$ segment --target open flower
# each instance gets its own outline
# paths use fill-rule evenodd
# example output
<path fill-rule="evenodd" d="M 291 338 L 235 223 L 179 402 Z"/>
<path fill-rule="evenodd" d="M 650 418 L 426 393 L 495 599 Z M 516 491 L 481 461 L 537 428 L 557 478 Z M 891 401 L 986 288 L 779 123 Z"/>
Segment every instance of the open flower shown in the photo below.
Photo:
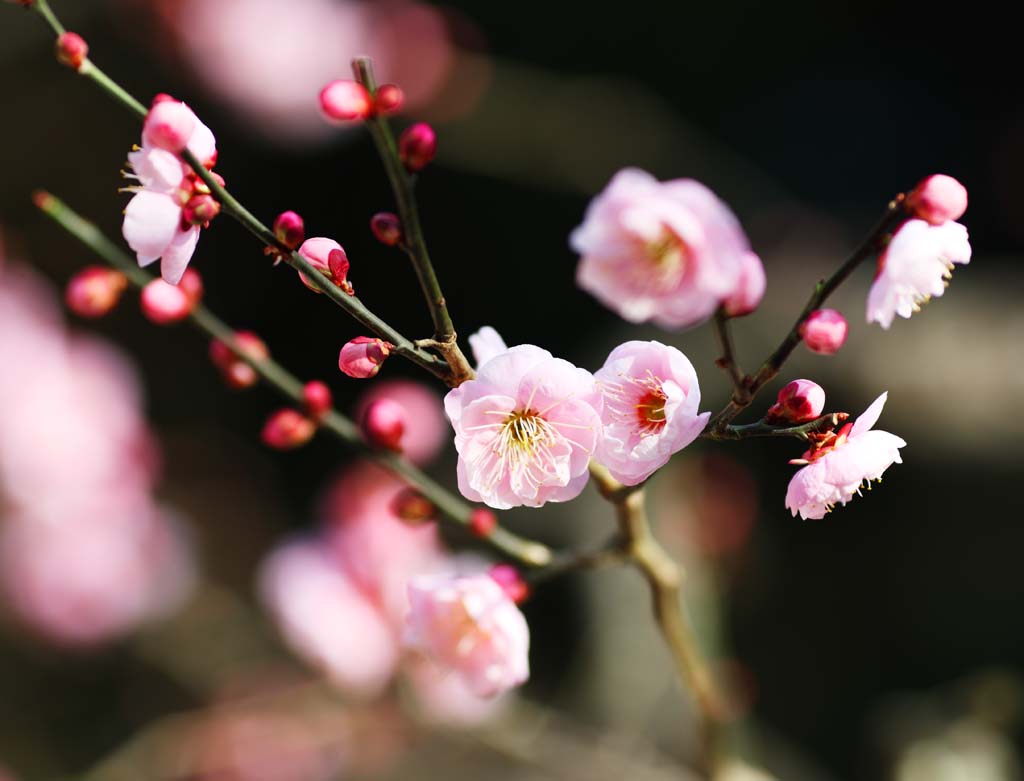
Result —
<path fill-rule="evenodd" d="M 879 417 L 887 398 L 887 393 L 882 393 L 855 422 L 846 424 L 836 432 L 831 432 L 811 447 L 801 458 L 790 463 L 806 465 L 793 476 L 788 487 L 785 503 L 794 516 L 799 512 L 802 518 L 820 519 L 837 504 L 846 504 L 866 481 L 879 480 L 887 468 L 894 463 L 902 463 L 898 449 L 907 445 L 904 440 L 890 433 L 871 429 Z"/>
<path fill-rule="evenodd" d="M 444 670 L 453 672 L 478 696 L 494 696 L 526 681 L 529 675 L 529 628 L 523 615 L 497 582 L 487 574 L 467 576 L 438 575 L 413 578 L 408 590 L 410 606 L 404 639 L 407 646 L 420 651 Z"/>
<path fill-rule="evenodd" d="M 672 455 L 690 444 L 703 430 L 711 413 L 698 414 L 700 395 L 696 373 L 690 361 L 677 349 L 657 342 L 630 341 L 614 349 L 595 376 L 604 401 L 602 415 L 604 431 L 596 459 L 608 468 L 615 479 L 627 485 L 637 485 L 666 463 Z"/>
<path fill-rule="evenodd" d="M 445 410 L 455 430 L 455 445 L 459 453 L 458 468 L 459 489 L 466 498 L 500 509 L 523 505 L 538 507 L 549 501 L 568 501 L 580 494 L 588 479 L 588 463 L 597 446 L 601 429 L 601 399 L 592 375 L 534 345 L 519 345 L 487 360 L 480 368 L 477 377 L 450 391 L 445 398 Z"/>
<path fill-rule="evenodd" d="M 162 279 L 171 284 L 177 284 L 191 259 L 198 241 L 200 226 L 206 224 L 216 206 L 205 186 L 195 173 L 174 154 L 151 144 L 144 134 L 141 149 L 129 153 L 128 162 L 139 185 L 128 189 L 136 193 L 126 207 L 122 230 L 123 236 L 136 255 L 140 266 L 146 266 L 161 258 Z M 216 144 L 212 131 L 197 118 L 186 147 L 207 167 L 212 168 L 216 158 Z"/>
<path fill-rule="evenodd" d="M 753 263 L 747 238 L 732 211 L 705 186 L 693 180 L 682 179 L 662 183 L 639 169 L 621 170 L 588 208 L 584 222 L 571 236 L 572 247 L 583 256 L 577 269 L 577 283 L 629 322 L 651 321 L 669 328 L 688 327 L 710 316 L 725 301 L 736 298 L 741 310 L 749 310 L 760 297 L 755 290 L 746 296 L 739 288 L 756 287 L 754 278 L 743 277 L 746 264 Z"/>
<path fill-rule="evenodd" d="M 923 219 L 910 219 L 900 227 L 879 259 L 878 272 L 870 290 L 867 303 L 867 322 L 878 322 L 884 329 L 889 329 L 896 314 L 907 319 L 933 296 L 941 296 L 947 286 L 955 263 L 966 264 L 970 261 L 971 251 L 966 228 L 960 223 L 948 221 L 940 225 L 931 225 Z"/>

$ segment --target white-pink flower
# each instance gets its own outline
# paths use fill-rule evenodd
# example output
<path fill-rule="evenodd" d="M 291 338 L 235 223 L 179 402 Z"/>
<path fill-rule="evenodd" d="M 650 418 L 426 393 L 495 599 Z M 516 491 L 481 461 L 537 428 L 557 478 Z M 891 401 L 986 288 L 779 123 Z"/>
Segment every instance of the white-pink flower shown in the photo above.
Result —
<path fill-rule="evenodd" d="M 656 342 L 629 341 L 614 349 L 595 376 L 604 401 L 602 416 L 604 428 L 596 459 L 609 469 L 614 478 L 626 485 L 637 485 L 669 461 L 671 456 L 694 441 L 704 428 L 711 413 L 698 413 L 700 394 L 697 376 L 691 362 L 678 349 Z"/>
<path fill-rule="evenodd" d="M 534 345 L 520 345 L 492 357 L 480 366 L 477 377 L 450 391 L 445 398 L 445 410 L 455 430 L 459 488 L 465 497 L 500 510 L 522 505 L 537 507 L 549 501 L 566 501 L 577 497 L 588 480 L 588 463 L 597 446 L 601 430 L 601 398 L 592 375 Z"/>
<path fill-rule="evenodd" d="M 866 481 L 879 480 L 887 468 L 894 463 L 902 463 L 898 450 L 907 444 L 904 440 L 890 433 L 871 429 L 879 418 L 888 394 L 883 392 L 854 423 L 848 423 L 808 450 L 801 458 L 790 463 L 805 464 L 792 478 L 788 487 L 785 503 L 794 516 L 798 513 L 805 519 L 820 519 L 837 504 L 846 504 Z"/>
<path fill-rule="evenodd" d="M 750 247 L 746 236 L 732 211 L 705 186 L 691 179 L 661 182 L 639 169 L 626 169 L 616 174 L 605 190 L 590 203 L 583 223 L 571 235 L 571 246 L 582 255 L 577 271 L 577 283 L 629 322 L 651 321 L 671 329 L 693 325 L 710 316 L 723 302 L 739 294 L 739 288 L 750 282 L 743 275 Z"/>
<path fill-rule="evenodd" d="M 879 259 L 878 272 L 870 290 L 867 303 L 867 322 L 878 322 L 883 328 L 889 329 L 896 314 L 907 319 L 933 296 L 942 296 L 955 264 L 968 264 L 972 253 L 966 228 L 960 223 L 949 221 L 939 225 L 932 225 L 921 219 L 910 219 L 900 227 Z"/>
<path fill-rule="evenodd" d="M 494 696 L 525 682 L 529 675 L 529 628 L 521 611 L 489 575 L 457 576 L 441 575 L 413 579 L 409 585 L 410 610 L 404 639 L 407 646 L 424 654 L 442 668 L 459 676 L 477 696 Z"/>
<path fill-rule="evenodd" d="M 186 208 L 194 198 L 203 196 L 201 184 L 191 170 L 177 155 L 152 145 L 144 134 L 141 149 L 129 153 L 128 162 L 139 185 L 130 189 L 135 193 L 125 209 L 122 231 L 124 238 L 136 254 L 140 266 L 146 266 L 161 258 L 162 279 L 171 284 L 177 284 L 191 259 L 199 238 L 200 224 L 192 224 L 185 219 Z M 212 131 L 197 118 L 187 146 L 200 162 L 211 168 L 216 158 L 216 143 Z"/>

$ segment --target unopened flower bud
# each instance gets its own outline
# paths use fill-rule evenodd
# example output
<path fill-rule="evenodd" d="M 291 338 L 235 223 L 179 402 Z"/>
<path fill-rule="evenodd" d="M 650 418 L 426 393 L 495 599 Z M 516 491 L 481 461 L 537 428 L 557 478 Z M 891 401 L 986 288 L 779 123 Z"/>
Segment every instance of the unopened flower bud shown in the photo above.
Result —
<path fill-rule="evenodd" d="M 405 101 L 405 96 L 403 90 L 395 84 L 385 84 L 378 87 L 374 100 L 374 108 L 377 113 L 384 115 L 390 115 L 399 112 L 403 108 Z"/>
<path fill-rule="evenodd" d="M 170 284 L 161 279 L 154 279 L 143 288 L 141 295 L 141 308 L 144 316 L 152 322 L 161 325 L 165 325 L 178 322 L 187 317 L 196 304 L 181 287 Z"/>
<path fill-rule="evenodd" d="M 292 409 L 281 409 L 271 415 L 266 422 L 261 433 L 261 439 L 267 446 L 281 450 L 294 449 L 307 443 L 315 434 L 316 426 L 314 422 L 297 411 Z"/>
<path fill-rule="evenodd" d="M 436 133 L 430 125 L 425 123 L 415 123 L 402 132 L 399 139 L 399 151 L 402 162 L 408 171 L 415 172 L 422 170 L 434 159 L 437 147 Z"/>
<path fill-rule="evenodd" d="M 92 266 L 79 271 L 71 278 L 65 291 L 65 302 L 70 310 L 81 317 L 96 318 L 104 316 L 113 310 L 118 303 L 127 286 L 127 279 L 123 273 L 106 267 Z"/>
<path fill-rule="evenodd" d="M 178 288 L 184 292 L 192 304 L 193 308 L 201 301 L 204 291 L 204 287 L 201 274 L 190 266 L 183 273 L 181 278 L 178 283 Z"/>
<path fill-rule="evenodd" d="M 470 531 L 476 536 L 482 538 L 489 537 L 497 526 L 497 518 L 493 511 L 486 508 L 478 507 L 473 510 L 470 515 L 469 524 Z"/>
<path fill-rule="evenodd" d="M 401 222 L 398 216 L 389 212 L 381 212 L 372 216 L 370 223 L 371 229 L 376 239 L 382 244 L 386 246 L 395 246 L 401 242 L 402 238 Z"/>
<path fill-rule="evenodd" d="M 73 32 L 65 32 L 58 36 L 55 46 L 56 57 L 59 62 L 77 71 L 81 69 L 87 57 L 89 48 L 85 40 L 79 35 Z"/>
<path fill-rule="evenodd" d="M 393 345 L 378 338 L 361 336 L 355 338 L 344 345 L 339 354 L 339 369 L 345 374 L 351 377 L 360 379 L 374 377 L 378 372 L 381 365 L 389 355 Z"/>
<path fill-rule="evenodd" d="M 370 403 L 365 410 L 361 423 L 363 435 L 367 443 L 374 447 L 398 452 L 402 450 L 401 441 L 405 431 L 407 415 L 404 407 L 396 401 L 386 398 L 381 398 Z"/>
<path fill-rule="evenodd" d="M 330 256 L 333 251 L 340 250 L 344 255 L 344 251 L 339 243 L 332 239 L 324 237 L 314 237 L 304 241 L 299 248 L 298 253 L 320 272 L 329 278 L 333 278 L 330 263 Z M 321 293 L 320 286 L 306 274 L 299 272 L 300 279 L 306 287 L 314 292 Z"/>
<path fill-rule="evenodd" d="M 288 248 L 294 250 L 302 244 L 304 239 L 304 222 L 301 216 L 293 211 L 287 211 L 280 214 L 274 221 L 273 230 L 276 239 Z"/>
<path fill-rule="evenodd" d="M 399 519 L 411 524 L 418 524 L 433 519 L 437 514 L 437 509 L 433 503 L 418 491 L 410 487 L 405 487 L 395 496 L 391 506 L 394 513 Z"/>
<path fill-rule="evenodd" d="M 364 120 L 370 116 L 373 110 L 373 99 L 363 85 L 351 80 L 338 80 L 331 82 L 322 89 L 319 96 L 321 111 L 331 121 L 343 121 Z"/>
<path fill-rule="evenodd" d="M 766 277 L 763 265 L 759 257 L 754 252 L 746 252 L 743 258 L 739 276 L 735 289 L 729 297 L 722 302 L 723 311 L 730 317 L 739 317 L 747 315 L 756 310 L 764 295 L 766 287 Z"/>
<path fill-rule="evenodd" d="M 491 567 L 488 574 L 502 589 L 509 598 L 518 605 L 523 602 L 530 596 L 530 588 L 516 567 L 508 564 L 499 564 Z"/>
<path fill-rule="evenodd" d="M 238 389 L 250 387 L 258 381 L 259 377 L 258 373 L 238 356 L 230 346 L 219 340 L 213 340 L 210 346 L 210 359 L 220 371 L 226 383 L 231 387 Z M 265 344 L 256 334 L 246 331 L 239 331 L 234 334 L 235 343 L 240 351 L 252 360 L 263 360 L 270 356 Z"/>
<path fill-rule="evenodd" d="M 771 406 L 765 416 L 765 420 L 770 423 L 778 423 L 787 422 L 797 424 L 815 419 L 822 413 L 825 403 L 825 393 L 822 387 L 813 381 L 802 379 L 798 379 L 790 382 L 779 391 L 776 403 Z"/>
<path fill-rule="evenodd" d="M 324 382 L 316 380 L 305 383 L 303 390 L 303 399 L 305 408 L 308 415 L 315 420 L 319 420 L 333 408 L 333 397 L 329 388 Z"/>
<path fill-rule="evenodd" d="M 934 225 L 940 225 L 948 221 L 957 220 L 962 216 L 968 206 L 968 196 L 966 188 L 956 179 L 947 175 L 936 174 L 927 177 L 920 182 L 908 196 L 905 202 L 906 211 Z"/>
<path fill-rule="evenodd" d="M 187 224 L 208 227 L 209 223 L 220 213 L 221 206 L 210 194 L 199 194 L 191 197 L 185 206 L 182 213 L 183 219 Z"/>
<path fill-rule="evenodd" d="M 146 142 L 156 147 L 176 154 L 182 152 L 186 147 L 196 126 L 196 117 L 185 104 L 162 94 L 156 97 L 145 119 L 143 130 L 143 136 Z"/>
<path fill-rule="evenodd" d="M 833 354 L 841 348 L 846 339 L 848 328 L 847 321 L 841 313 L 833 309 L 814 310 L 800 326 L 799 332 L 810 350 L 822 354 Z"/>
<path fill-rule="evenodd" d="M 328 268 L 334 284 L 350 295 L 354 295 L 354 291 L 351 284 L 347 279 L 347 275 L 350 267 L 350 263 L 343 248 L 332 249 L 328 255 Z"/>

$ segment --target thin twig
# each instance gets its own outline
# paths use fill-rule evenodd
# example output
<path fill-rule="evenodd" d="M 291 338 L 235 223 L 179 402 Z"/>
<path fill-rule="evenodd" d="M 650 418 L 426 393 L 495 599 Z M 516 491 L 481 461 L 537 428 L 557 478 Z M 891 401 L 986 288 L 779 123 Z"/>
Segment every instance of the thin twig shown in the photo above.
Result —
<path fill-rule="evenodd" d="M 793 437 L 807 441 L 811 434 L 833 429 L 845 421 L 848 415 L 841 412 L 823 415 L 811 421 L 797 426 L 774 426 L 762 420 L 755 423 L 744 425 L 729 425 L 719 430 L 715 430 L 708 426 L 699 438 L 721 441 L 727 441 L 769 437 Z"/>
<path fill-rule="evenodd" d="M 746 386 L 748 379 L 740 367 L 737 360 L 732 342 L 728 324 L 728 317 L 721 308 L 713 317 L 713 330 L 717 338 L 722 355 L 715 363 L 728 373 L 734 389 L 734 397 L 741 397 L 748 392 Z"/>

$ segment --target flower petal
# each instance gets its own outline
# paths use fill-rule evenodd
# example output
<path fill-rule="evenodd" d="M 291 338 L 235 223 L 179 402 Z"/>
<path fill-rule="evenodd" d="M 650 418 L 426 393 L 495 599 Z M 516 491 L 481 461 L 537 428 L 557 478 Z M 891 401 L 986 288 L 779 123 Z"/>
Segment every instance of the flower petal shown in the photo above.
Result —
<path fill-rule="evenodd" d="M 123 235 L 128 244 L 137 255 L 139 263 L 142 267 L 151 263 L 162 255 L 175 238 L 181 219 L 181 210 L 177 203 L 169 195 L 142 189 L 133 197 L 126 207 L 122 230 Z"/>

